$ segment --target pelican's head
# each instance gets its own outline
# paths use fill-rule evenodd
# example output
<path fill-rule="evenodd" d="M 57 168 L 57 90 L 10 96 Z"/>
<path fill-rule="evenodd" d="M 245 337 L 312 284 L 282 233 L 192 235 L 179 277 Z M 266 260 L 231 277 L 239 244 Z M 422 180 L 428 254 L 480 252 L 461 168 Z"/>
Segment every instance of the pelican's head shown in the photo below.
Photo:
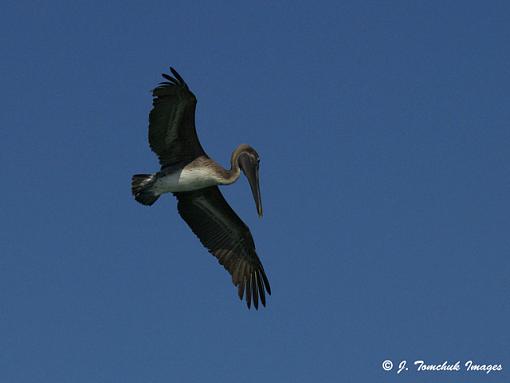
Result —
<path fill-rule="evenodd" d="M 250 185 L 255 202 L 257 210 L 259 217 L 262 217 L 263 212 L 260 192 L 259 179 L 259 165 L 260 159 L 258 154 L 250 145 L 243 144 L 238 147 L 238 162 L 239 166 L 248 180 Z"/>

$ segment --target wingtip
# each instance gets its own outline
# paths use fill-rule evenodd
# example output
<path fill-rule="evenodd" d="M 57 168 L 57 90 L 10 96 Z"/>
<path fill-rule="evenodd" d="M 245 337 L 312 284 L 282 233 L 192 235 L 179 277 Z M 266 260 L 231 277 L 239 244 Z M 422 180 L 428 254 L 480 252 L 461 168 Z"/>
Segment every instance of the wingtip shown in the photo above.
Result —
<path fill-rule="evenodd" d="M 170 67 L 170 70 L 175 77 L 181 84 L 187 88 L 187 84 L 186 83 L 180 75 L 175 69 L 176 68 Z"/>
<path fill-rule="evenodd" d="M 269 285 L 267 279 L 262 269 L 257 269 L 252 272 L 248 277 L 245 276 L 243 280 L 238 282 L 238 295 L 241 301 L 245 298 L 247 307 L 249 310 L 253 306 L 257 311 L 259 307 L 259 301 L 262 307 L 266 307 L 266 297 L 265 293 L 271 294 L 270 287 L 265 287 Z"/>
<path fill-rule="evenodd" d="M 248 308 L 250 309 L 251 305 L 251 278 L 247 277 L 249 278 L 246 278 L 246 287 L 245 285 L 246 293 L 246 299 Z"/>
<path fill-rule="evenodd" d="M 244 281 L 240 281 L 242 282 L 239 282 L 238 287 L 238 295 L 241 301 L 243 300 L 244 292 Z"/>

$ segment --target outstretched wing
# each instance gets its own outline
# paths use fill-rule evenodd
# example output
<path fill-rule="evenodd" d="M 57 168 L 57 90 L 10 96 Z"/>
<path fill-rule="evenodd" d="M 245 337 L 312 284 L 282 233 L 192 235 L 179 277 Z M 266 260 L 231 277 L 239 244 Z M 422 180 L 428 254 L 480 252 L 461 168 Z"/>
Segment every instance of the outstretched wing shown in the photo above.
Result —
<path fill-rule="evenodd" d="M 257 310 L 259 298 L 261 302 L 265 307 L 265 291 L 271 295 L 269 282 L 255 250 L 255 245 L 249 229 L 228 204 L 219 190 L 217 186 L 207 188 L 189 192 L 174 193 L 178 200 L 178 209 L 179 213 L 202 243 L 218 260 L 232 276 L 232 281 L 238 288 L 239 298 L 243 299 L 244 292 L 246 292 L 246 301 L 249 309 L 252 301 Z"/>
<path fill-rule="evenodd" d="M 196 98 L 182 78 L 172 67 L 170 69 L 175 78 L 165 74 L 161 74 L 167 81 L 161 83 L 153 91 L 153 107 L 149 116 L 149 143 L 151 148 L 158 156 L 162 168 L 181 162 L 190 162 L 205 153 L 198 139 L 195 126 L 195 118 Z"/>

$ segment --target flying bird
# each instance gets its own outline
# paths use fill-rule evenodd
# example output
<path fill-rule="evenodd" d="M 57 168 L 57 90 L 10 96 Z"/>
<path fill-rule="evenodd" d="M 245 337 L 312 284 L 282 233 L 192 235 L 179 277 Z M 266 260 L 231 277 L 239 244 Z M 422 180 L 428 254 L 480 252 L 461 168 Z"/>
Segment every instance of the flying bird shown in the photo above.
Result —
<path fill-rule="evenodd" d="M 233 284 L 238 288 L 238 295 L 241 300 L 245 297 L 249 309 L 252 303 L 257 310 L 259 299 L 264 307 L 266 302 L 265 293 L 271 294 L 270 285 L 262 264 L 256 252 L 253 238 L 248 227 L 228 204 L 219 189 L 217 185 L 228 185 L 237 181 L 242 171 L 248 180 L 259 217 L 263 216 L 259 180 L 259 155 L 250 145 L 240 144 L 231 154 L 231 169 L 225 169 L 206 154 L 199 141 L 196 131 L 195 122 L 196 98 L 180 75 L 171 67 L 172 76 L 161 74 L 168 81 L 161 82 L 153 91 L 153 107 L 149 116 L 149 131 L 148 136 L 150 148 L 158 156 L 161 167 L 159 172 L 151 174 L 137 174 L 133 176 L 131 185 L 133 197 L 140 203 L 149 206 L 155 203 L 162 194 L 171 192 L 178 199 L 177 208 L 180 215 L 207 249 L 231 275 Z"/>

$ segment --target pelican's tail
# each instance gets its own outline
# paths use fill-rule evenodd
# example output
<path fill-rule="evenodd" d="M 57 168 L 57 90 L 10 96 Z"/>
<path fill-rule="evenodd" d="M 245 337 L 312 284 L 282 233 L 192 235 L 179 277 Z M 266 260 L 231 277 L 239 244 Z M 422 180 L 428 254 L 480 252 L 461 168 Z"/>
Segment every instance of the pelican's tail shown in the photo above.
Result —
<path fill-rule="evenodd" d="M 153 187 L 157 176 L 150 174 L 137 174 L 132 177 L 131 189 L 133 195 L 138 202 L 144 205 L 151 205 L 156 202 L 160 195 L 153 191 Z"/>

